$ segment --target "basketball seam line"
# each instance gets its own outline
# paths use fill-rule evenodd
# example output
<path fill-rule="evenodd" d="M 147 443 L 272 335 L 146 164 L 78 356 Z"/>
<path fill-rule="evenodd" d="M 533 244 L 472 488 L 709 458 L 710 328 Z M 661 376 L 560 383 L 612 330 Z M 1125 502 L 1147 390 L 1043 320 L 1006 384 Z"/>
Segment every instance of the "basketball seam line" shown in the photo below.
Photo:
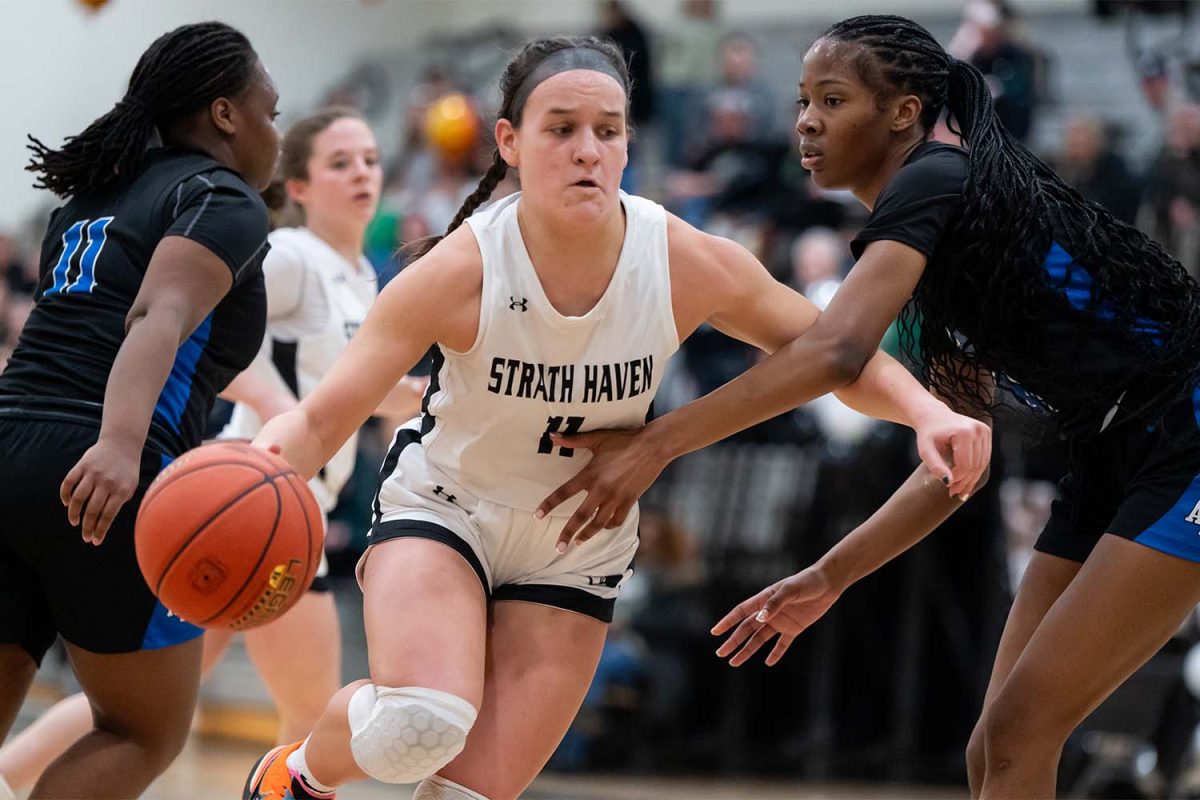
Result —
<path fill-rule="evenodd" d="M 177 550 L 175 554 L 162 570 L 154 589 L 155 597 L 159 596 L 163 584 L 167 575 L 183 553 L 197 537 L 225 511 L 246 496 L 263 485 L 274 483 L 274 478 L 289 474 L 284 472 L 273 475 L 263 475 L 259 482 L 245 489 L 240 493 L 228 501 L 199 526 Z M 196 470 L 207 468 L 208 464 Z M 143 499 L 143 508 L 146 503 Z"/>
<path fill-rule="evenodd" d="M 201 625 L 209 622 L 225 613 L 235 603 L 252 580 L 264 561 L 277 532 L 282 514 L 282 499 L 278 488 L 273 479 L 265 482 L 274 490 L 277 505 L 275 520 L 270 534 L 263 546 L 257 561 L 237 591 L 225 605 L 215 613 L 200 621 Z M 285 476 L 289 473 L 280 473 L 279 475 Z"/>

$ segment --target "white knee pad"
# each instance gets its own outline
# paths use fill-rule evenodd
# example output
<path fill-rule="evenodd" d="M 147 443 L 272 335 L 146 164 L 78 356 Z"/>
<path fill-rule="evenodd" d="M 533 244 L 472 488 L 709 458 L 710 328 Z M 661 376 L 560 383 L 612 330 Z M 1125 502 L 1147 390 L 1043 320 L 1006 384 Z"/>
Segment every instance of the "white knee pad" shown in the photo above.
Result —
<path fill-rule="evenodd" d="M 490 800 L 487 797 L 441 776 L 435 775 L 424 779 L 416 788 L 411 800 Z"/>
<path fill-rule="evenodd" d="M 357 765 L 372 778 L 385 783 L 415 783 L 435 773 L 456 757 L 464 748 L 467 735 L 477 717 L 477 709 L 466 700 L 445 692 L 419 687 L 388 688 L 367 684 L 358 689 L 350 699 L 348 719 L 352 733 L 351 750 Z"/>

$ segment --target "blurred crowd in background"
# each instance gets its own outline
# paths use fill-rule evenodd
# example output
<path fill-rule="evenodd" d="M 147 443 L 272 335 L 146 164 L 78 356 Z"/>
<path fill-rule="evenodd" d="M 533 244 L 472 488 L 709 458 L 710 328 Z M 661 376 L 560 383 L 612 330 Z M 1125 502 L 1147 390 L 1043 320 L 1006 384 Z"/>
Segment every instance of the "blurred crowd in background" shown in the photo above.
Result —
<path fill-rule="evenodd" d="M 874 510 L 917 464 L 909 432 L 864 418 L 827 397 L 673 465 L 644 502 L 637 572 L 618 605 L 618 617 L 585 708 L 551 765 L 560 769 L 707 770 L 906 780 L 962 780 L 962 749 L 976 715 L 1013 587 L 1051 503 L 1064 455 L 1038 422 L 1016 411 L 999 419 L 992 481 L 941 532 L 849 593 L 778 667 L 731 669 L 714 657 L 709 628 L 735 601 L 812 560 Z M 600 2 L 594 30 L 621 45 L 632 63 L 632 139 L 623 189 L 650 197 L 698 227 L 737 240 L 754 252 L 773 274 L 824 307 L 852 264 L 847 243 L 867 214 L 853 197 L 814 188 L 796 153 L 793 105 L 800 53 L 819 29 L 796 34 L 783 72 L 764 68 L 771 31 L 731 28 L 717 0 L 683 0 L 671 25 L 648 29 L 618 0 Z M 1063 25 L 1123 27 L 1125 47 L 1106 54 L 1111 76 L 1132 77 L 1141 95 L 1108 97 L 1121 115 L 1077 107 L 1059 88 L 1079 65 L 1059 52 L 1061 31 L 1030 25 L 1015 2 L 972 0 L 943 27 L 949 49 L 987 74 L 1003 122 L 1083 194 L 1152 235 L 1195 276 L 1200 270 L 1200 53 L 1187 52 L 1196 35 L 1187 3 L 1094 3 Z M 508 52 L 531 31 L 492 29 L 457 34 L 395 62 L 367 63 L 332 83 L 323 101 L 359 107 L 379 130 L 401 132 L 387 147 L 385 200 L 368 233 L 367 254 L 384 282 L 404 267 L 400 245 L 444 229 L 491 160 L 495 77 Z M 1064 761 L 1065 780 L 1153 793 L 1152 781 L 1187 781 L 1194 702 L 1178 703 L 1187 631 L 1179 644 L 1132 683 L 1141 698 L 1138 713 L 1101 714 L 1084 728 Z M 656 403 L 661 411 L 716 388 L 754 363 L 756 350 L 704 329 L 686 341 Z M 0 365 L 4 362 L 34 301 L 43 213 L 22 229 L 0 232 Z M 360 468 L 333 517 L 328 544 L 334 573 L 349 577 L 365 539 L 375 478 L 390 430 L 362 438 Z M 512 171 L 493 197 L 519 189 Z M 900 335 L 892 331 L 884 347 L 900 356 Z M 944 123 L 937 136 L 956 141 Z"/>

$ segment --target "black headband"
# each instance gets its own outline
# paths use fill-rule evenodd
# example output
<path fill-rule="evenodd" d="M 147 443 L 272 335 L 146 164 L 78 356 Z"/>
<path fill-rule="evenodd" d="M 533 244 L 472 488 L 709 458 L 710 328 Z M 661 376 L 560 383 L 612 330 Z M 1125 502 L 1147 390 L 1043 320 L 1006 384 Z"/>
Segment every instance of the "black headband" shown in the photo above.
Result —
<path fill-rule="evenodd" d="M 513 116 L 517 116 L 532 92 L 540 83 L 561 72 L 582 69 L 596 71 L 610 76 L 625 89 L 625 79 L 607 56 L 595 48 L 586 46 L 578 46 L 562 49 L 554 52 L 541 61 L 522 82 L 514 93 L 511 107 Z"/>

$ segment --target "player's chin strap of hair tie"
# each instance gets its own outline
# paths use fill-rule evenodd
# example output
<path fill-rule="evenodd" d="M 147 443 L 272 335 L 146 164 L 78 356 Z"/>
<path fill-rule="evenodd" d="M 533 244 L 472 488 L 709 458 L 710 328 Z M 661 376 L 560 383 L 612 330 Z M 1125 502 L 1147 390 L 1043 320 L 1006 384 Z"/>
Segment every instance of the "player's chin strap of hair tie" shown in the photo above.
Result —
<path fill-rule="evenodd" d="M 121 105 L 127 106 L 148 117 L 153 117 L 154 112 L 150 104 L 136 95 L 132 94 L 126 94 L 120 101 Z"/>
<path fill-rule="evenodd" d="M 549 55 L 538 64 L 522 82 L 514 93 L 511 107 L 515 113 L 522 108 L 532 91 L 542 82 L 560 72 L 583 69 L 595 71 L 608 75 L 624 87 L 625 81 L 616 67 L 602 52 L 591 47 L 580 46 L 561 49 Z"/>

